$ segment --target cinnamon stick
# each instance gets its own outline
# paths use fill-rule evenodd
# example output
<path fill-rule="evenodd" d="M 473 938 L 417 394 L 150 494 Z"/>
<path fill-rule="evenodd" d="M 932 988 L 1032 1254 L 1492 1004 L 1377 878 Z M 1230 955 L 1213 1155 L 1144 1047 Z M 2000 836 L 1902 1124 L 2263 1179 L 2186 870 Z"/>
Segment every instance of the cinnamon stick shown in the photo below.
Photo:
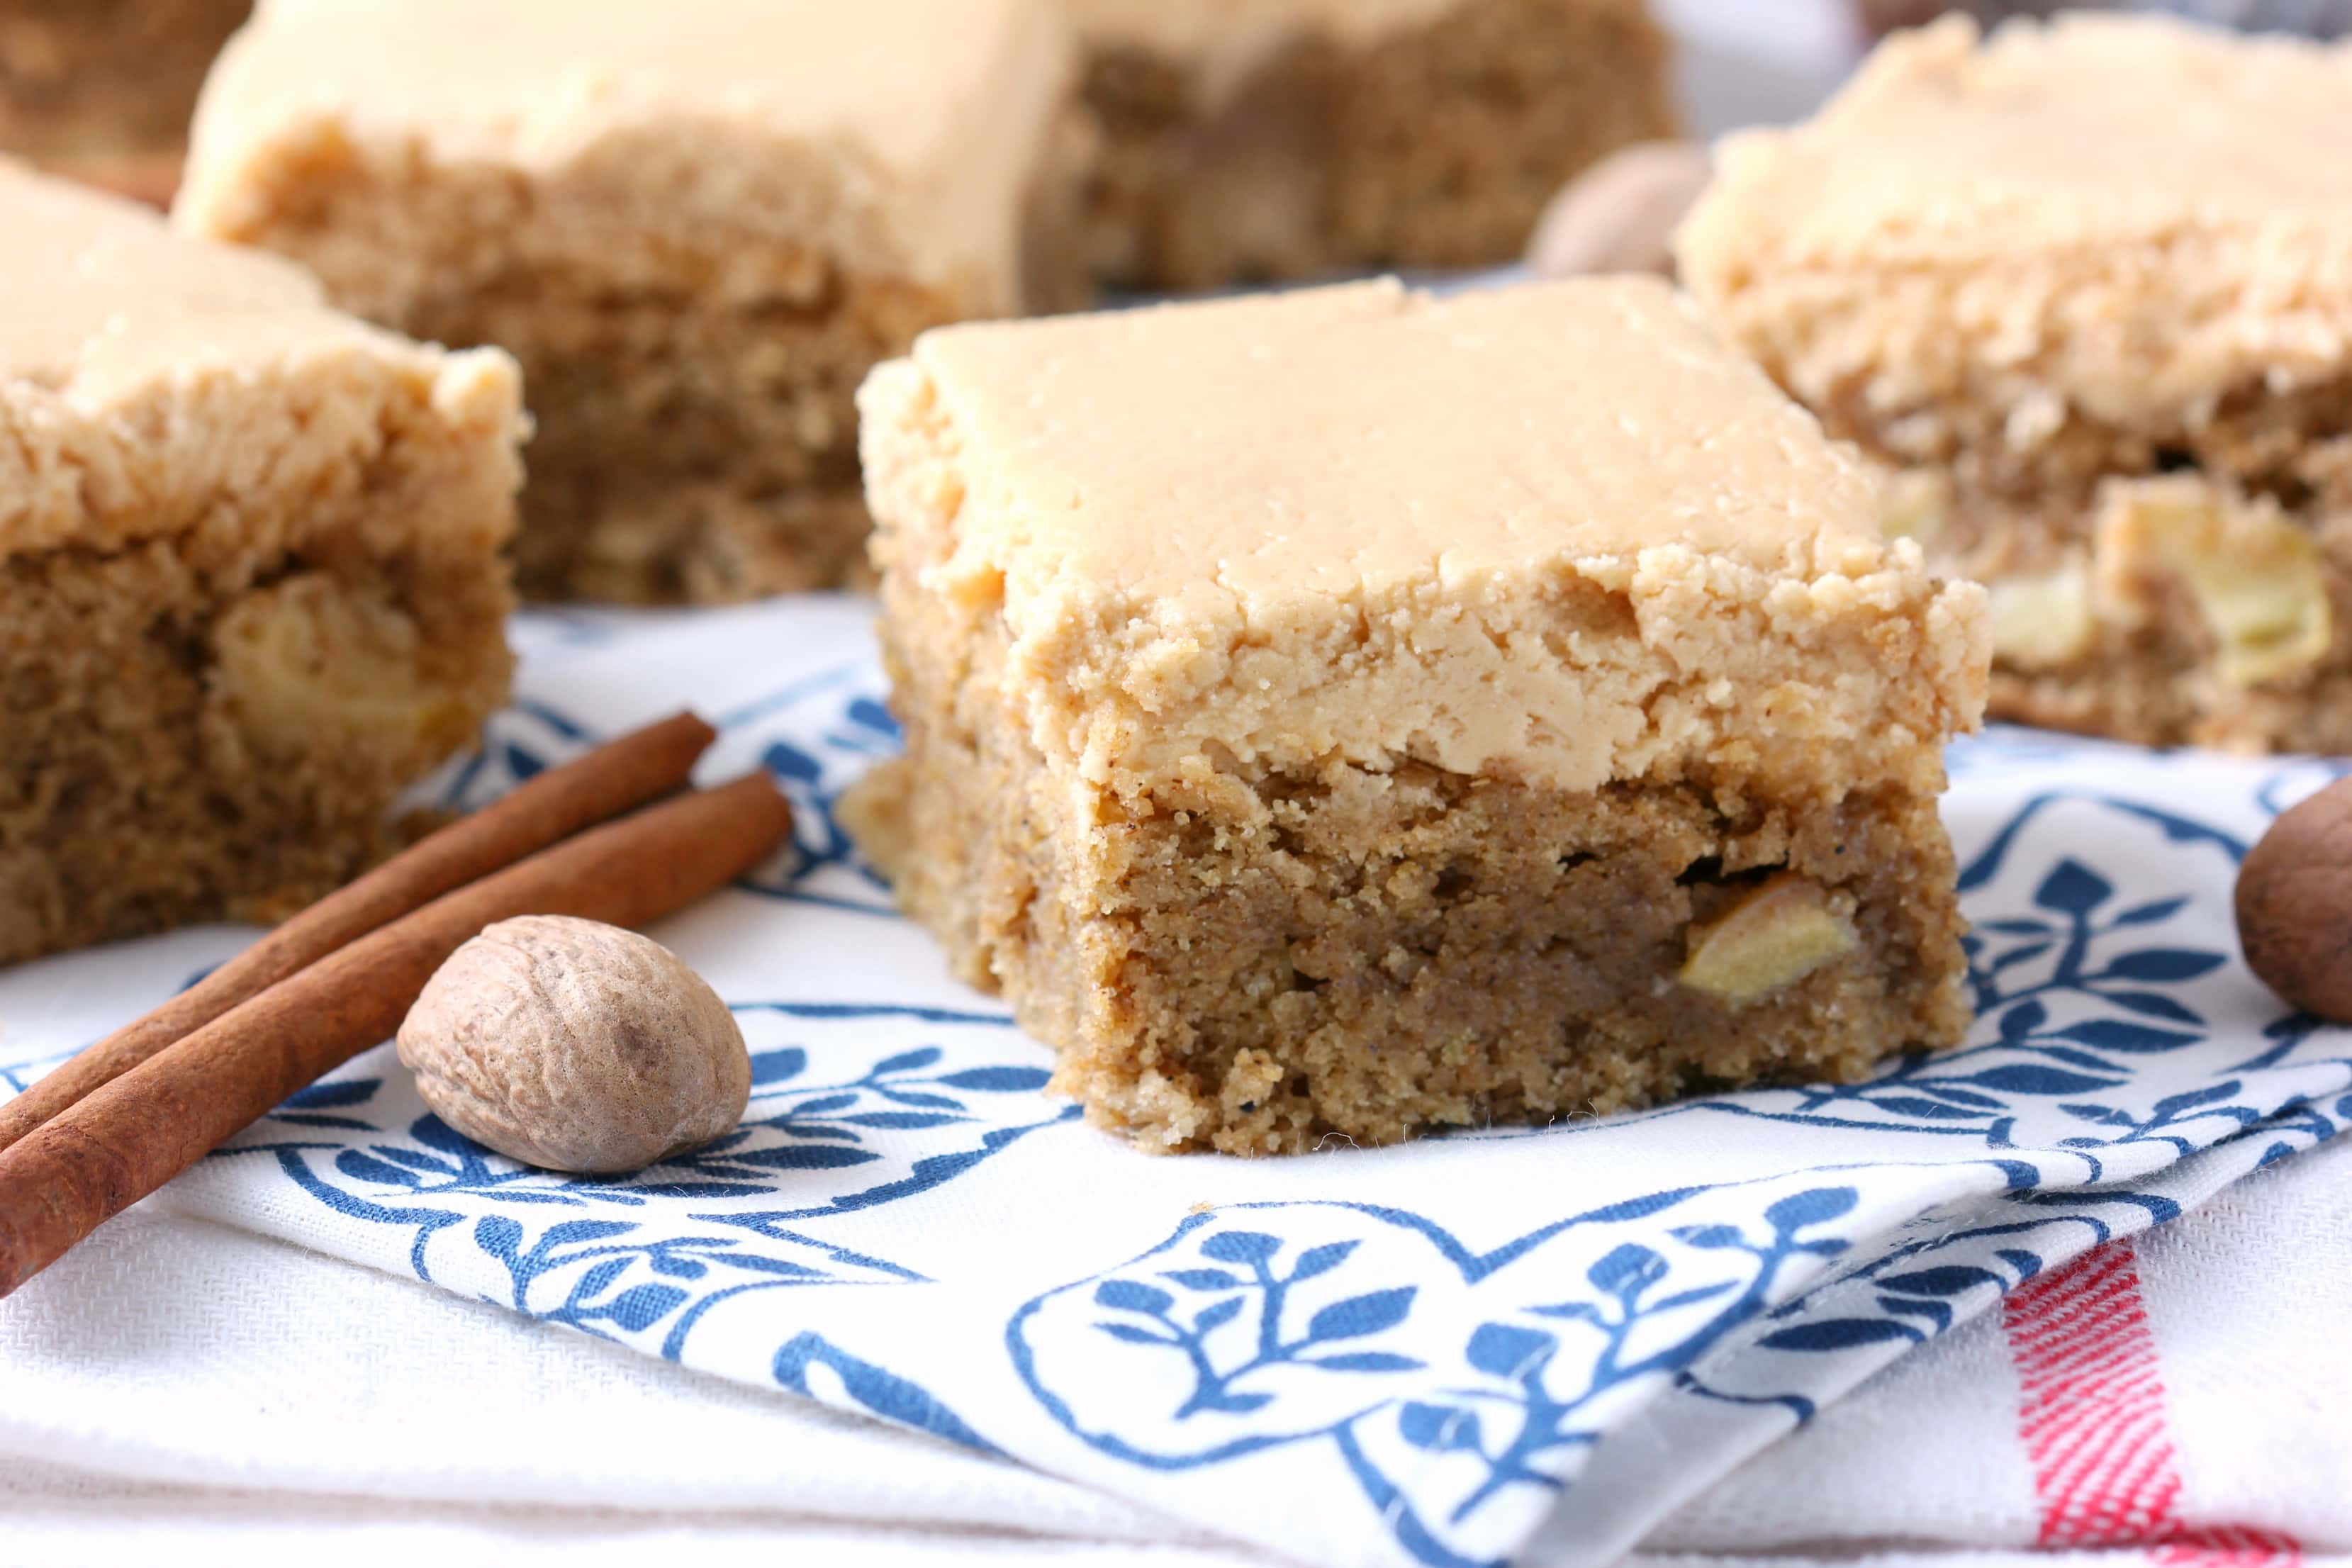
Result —
<path fill-rule="evenodd" d="M 536 775 L 491 805 L 435 833 L 277 927 L 179 995 L 88 1047 L 0 1108 L 0 1152 L 65 1109 L 238 1005 L 356 939 L 473 880 L 684 785 L 695 763 L 716 738 L 716 730 L 688 712 L 617 739 L 564 765 Z"/>
<path fill-rule="evenodd" d="M 0 1154 L 0 1297 L 9 1293 L 121 1210 L 153 1191 L 315 1079 L 392 1035 L 430 976 L 458 946 L 489 924 L 521 914 L 566 914 L 635 927 L 674 911 L 748 870 L 779 847 L 790 830 L 791 808 L 764 773 L 648 807 L 628 817 L 591 830 L 446 896 L 366 935 L 228 1011 L 59 1114 Z"/>

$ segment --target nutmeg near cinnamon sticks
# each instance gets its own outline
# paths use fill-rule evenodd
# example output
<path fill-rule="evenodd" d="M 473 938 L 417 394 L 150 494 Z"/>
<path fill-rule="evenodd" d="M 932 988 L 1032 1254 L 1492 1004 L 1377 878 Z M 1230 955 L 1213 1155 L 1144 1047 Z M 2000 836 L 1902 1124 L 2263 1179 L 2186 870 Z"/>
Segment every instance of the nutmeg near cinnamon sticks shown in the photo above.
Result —
<path fill-rule="evenodd" d="M 432 973 L 463 942 L 492 922 L 521 914 L 569 914 L 631 927 L 672 912 L 741 874 L 778 849 L 791 828 L 791 807 L 764 773 L 659 804 L 561 843 L 384 925 L 218 1016 L 159 1054 L 97 1089 L 0 1153 L 0 1297 L 12 1291 L 115 1214 L 156 1189 L 306 1084 L 391 1035 Z"/>
<path fill-rule="evenodd" d="M 716 739 L 716 730 L 691 713 L 684 713 L 616 739 L 570 763 L 536 775 L 489 805 L 440 830 L 285 921 L 194 985 L 142 1017 L 93 1044 L 0 1107 L 0 1152 L 87 1095 L 231 1008 L 383 924 L 574 834 L 684 786 L 695 763 Z"/>

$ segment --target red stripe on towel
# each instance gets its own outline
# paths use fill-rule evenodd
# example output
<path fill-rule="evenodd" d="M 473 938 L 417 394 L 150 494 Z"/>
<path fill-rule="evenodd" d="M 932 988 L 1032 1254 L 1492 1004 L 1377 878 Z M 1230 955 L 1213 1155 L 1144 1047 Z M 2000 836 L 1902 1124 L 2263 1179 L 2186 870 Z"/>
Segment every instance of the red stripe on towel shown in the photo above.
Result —
<path fill-rule="evenodd" d="M 2177 1517 L 2183 1485 L 2179 1453 L 2170 1433 L 2159 1359 L 2145 1308 L 2134 1249 L 2127 1240 L 2105 1246 L 2020 1288 L 2004 1303 L 2005 1327 L 2021 1389 L 2020 1434 L 2031 1461 L 2041 1514 L 2039 1545 L 2045 1550 L 2143 1548 L 2164 1568 L 2291 1568 L 2301 1560 L 2299 1544 L 2283 1534 L 2245 1525 L 2190 1526 Z"/>

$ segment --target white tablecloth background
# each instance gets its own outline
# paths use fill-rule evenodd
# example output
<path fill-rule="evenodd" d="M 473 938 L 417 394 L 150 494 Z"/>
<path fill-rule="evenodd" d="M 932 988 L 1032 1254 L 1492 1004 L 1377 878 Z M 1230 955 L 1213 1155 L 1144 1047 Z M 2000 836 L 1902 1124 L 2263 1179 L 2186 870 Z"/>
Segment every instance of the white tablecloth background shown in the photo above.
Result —
<path fill-rule="evenodd" d="M 170 1194 L 123 1218 L 0 1309 L 0 1563 L 110 1563 L 166 1544 L 195 1560 L 315 1552 L 354 1563 L 413 1561 L 424 1552 L 587 1564 L 642 1561 L 650 1552 L 778 1548 L 852 1568 L 974 1559 L 1059 1563 L 1236 1564 L 1271 1560 L 1113 1499 L 995 1458 L 688 1371 L 398 1278 L 183 1214 Z M 1916 1351 L 1689 1503 L 1642 1549 L 1655 1564 L 1802 1559 L 1956 1564 L 2152 1548 L 2161 1562 L 2323 1560 L 2352 1550 L 2352 1153 L 2339 1141 L 2263 1171 L 2185 1218 L 2127 1245 L 2149 1346 L 2137 1368 L 2091 1367 L 2060 1391 L 2093 1412 L 2087 1460 L 2035 1450 L 2021 1420 L 2034 1397 L 2023 1331 L 1995 1311 Z M 1790 112 L 1834 78 L 1849 41 L 1832 7 L 1804 0 L 1678 0 L 1664 8 L 1696 43 L 1687 69 L 1705 128 Z M 2065 1512 L 2067 1487 L 2164 1514 L 2086 1527 Z M 1640 1463 L 1639 1433 L 1616 1438 L 1618 1462 Z M 1539 1541 L 1527 1560 L 1542 1563 L 1566 1546 Z"/>
<path fill-rule="evenodd" d="M 150 1205 L 125 1216 L 0 1308 L 0 1563 L 118 1564 L 168 1540 L 191 1559 L 373 1563 L 480 1562 L 491 1548 L 518 1568 L 642 1563 L 655 1552 L 771 1548 L 761 1561 L 907 1568 L 968 1561 L 1232 1568 L 1274 1562 L 1017 1466 L 677 1368 L 420 1285 Z M 2352 1559 L 2352 1144 L 2339 1140 L 2269 1169 L 2136 1244 L 2188 1521 L 2260 1526 L 2294 1538 L 2315 1566 Z M 1710 1490 L 1648 1543 L 1643 1555 L 1727 1568 L 1751 1561 L 1929 1559 L 1937 1568 L 2059 1559 L 2038 1550 L 2043 1510 L 2020 1426 L 2021 1381 L 1998 1315 L 1979 1319 L 1910 1356 Z M 2291 1551 L 2217 1553 L 2177 1546 L 2147 1554 L 2172 1568 L 2292 1563 Z"/>

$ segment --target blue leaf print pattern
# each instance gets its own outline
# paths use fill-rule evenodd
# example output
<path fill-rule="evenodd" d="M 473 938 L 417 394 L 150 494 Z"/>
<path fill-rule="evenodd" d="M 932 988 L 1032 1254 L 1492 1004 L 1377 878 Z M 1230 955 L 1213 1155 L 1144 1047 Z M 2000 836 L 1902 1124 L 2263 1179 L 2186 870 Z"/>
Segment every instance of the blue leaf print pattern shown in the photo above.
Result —
<path fill-rule="evenodd" d="M 2179 1213 L 2180 1170 L 2250 1171 L 2333 1134 L 2352 1113 L 2352 1057 L 2340 1032 L 2269 1005 L 2230 960 L 2227 878 L 2264 817 L 2325 771 L 2299 762 L 2246 773 L 2253 811 L 2137 785 L 2145 773 L 2201 764 L 2137 753 L 2103 775 L 2080 765 L 2054 788 L 2053 760 L 2104 754 L 2070 740 L 2002 737 L 1952 757 L 1991 805 L 1956 824 L 1976 1029 L 1958 1051 L 1892 1062 L 1866 1081 L 1701 1096 L 1627 1118 L 1457 1131 L 1407 1151 L 1239 1169 L 1202 1163 L 1209 1204 L 1087 1191 L 1087 1225 L 1041 1229 L 1032 1213 L 1101 1142 L 1045 1091 L 1052 1063 L 985 997 L 739 996 L 752 1065 L 752 1109 L 734 1134 L 648 1171 L 590 1180 L 523 1168 L 478 1148 L 431 1116 L 381 1057 L 302 1091 L 210 1164 L 213 1188 L 267 1194 L 269 1215 L 310 1214 L 332 1247 L 545 1321 L 1136 1492 L 1182 1514 L 1197 1496 L 1275 1544 L 1297 1488 L 1342 1539 L 1309 1544 L 1366 1561 L 1494 1564 L 1513 1555 L 1549 1511 L 1603 1509 L 1604 1438 L 1644 1413 L 1671 1411 L 1746 1452 L 1902 1352 L 1949 1331 L 2065 1257 Z M 731 766 L 764 761 L 799 807 L 795 853 L 730 897 L 765 921 L 809 922 L 843 950 L 906 937 L 835 815 L 843 788 L 896 742 L 870 664 L 817 660 L 722 710 Z M 498 719 L 493 746 L 454 775 L 446 798 L 473 803 L 594 742 L 598 727 L 537 694 Z M 1617 1179 L 1646 1158 L 1633 1139 L 1733 1149 L 1756 1131 L 1780 1163 L 1684 1186 Z M 623 658 L 637 634 L 584 613 L 532 634 L 563 658 Z M 1472 1161 L 1519 1173 L 1507 1192 L 1463 1177 Z M 0 1067 L 0 1085 L 21 1085 L 50 1057 Z M 1167 1192 L 1163 1166 L 1134 1190 Z"/>

